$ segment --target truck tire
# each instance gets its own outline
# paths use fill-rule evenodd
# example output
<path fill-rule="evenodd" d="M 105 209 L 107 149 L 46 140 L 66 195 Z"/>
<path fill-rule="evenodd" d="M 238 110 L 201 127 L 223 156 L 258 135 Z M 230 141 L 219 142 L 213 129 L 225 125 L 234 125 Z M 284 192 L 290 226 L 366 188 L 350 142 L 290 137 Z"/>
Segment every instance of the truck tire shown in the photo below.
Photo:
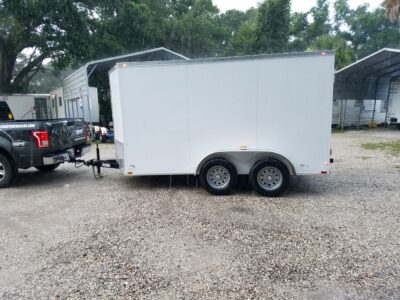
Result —
<path fill-rule="evenodd" d="M 254 190 L 263 196 L 270 197 L 277 197 L 281 195 L 287 188 L 290 182 L 290 173 L 285 165 L 279 161 L 275 160 L 264 160 L 256 163 L 252 168 L 249 176 L 250 178 L 250 182 Z"/>
<path fill-rule="evenodd" d="M 60 164 L 55 164 L 51 165 L 37 166 L 34 167 L 41 172 L 50 172 L 54 170 L 60 166 Z"/>
<path fill-rule="evenodd" d="M 12 163 L 7 157 L 2 154 L 0 154 L 0 188 L 5 188 L 10 187 L 17 173 Z"/>
<path fill-rule="evenodd" d="M 203 187 L 210 193 L 214 195 L 226 195 L 231 194 L 236 187 L 238 178 L 236 169 L 233 164 L 224 159 L 212 159 L 204 164 L 201 170 L 200 175 L 200 180 Z"/>

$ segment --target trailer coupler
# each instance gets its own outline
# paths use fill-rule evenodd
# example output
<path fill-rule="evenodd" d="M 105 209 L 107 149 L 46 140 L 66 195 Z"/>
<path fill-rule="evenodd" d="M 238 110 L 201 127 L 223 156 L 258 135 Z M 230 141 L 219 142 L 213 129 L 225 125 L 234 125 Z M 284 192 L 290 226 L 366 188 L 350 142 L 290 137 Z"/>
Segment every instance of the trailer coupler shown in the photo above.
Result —
<path fill-rule="evenodd" d="M 119 169 L 119 165 L 117 161 L 115 160 L 101 160 L 100 157 L 100 151 L 97 143 L 96 148 L 96 154 L 97 158 L 95 159 L 87 160 L 77 159 L 72 157 L 69 161 L 71 163 L 75 163 L 76 168 L 77 167 L 85 166 L 90 167 L 92 167 L 94 176 L 97 179 L 102 178 L 101 169 L 101 168 L 118 169 Z"/>

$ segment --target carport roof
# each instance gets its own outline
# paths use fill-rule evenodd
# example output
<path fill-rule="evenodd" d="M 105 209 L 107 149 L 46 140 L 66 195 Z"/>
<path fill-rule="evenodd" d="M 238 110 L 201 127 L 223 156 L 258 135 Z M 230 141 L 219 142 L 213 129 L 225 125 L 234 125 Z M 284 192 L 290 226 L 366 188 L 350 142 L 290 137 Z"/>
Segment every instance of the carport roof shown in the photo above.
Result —
<path fill-rule="evenodd" d="M 356 99 L 360 100 L 365 99 L 386 99 L 390 88 L 390 82 L 395 78 L 400 76 L 400 49 L 384 48 L 336 72 L 335 76 L 334 95 L 334 99 Z"/>
<path fill-rule="evenodd" d="M 372 54 L 336 72 L 336 78 L 367 77 L 374 77 L 387 78 L 396 77 L 400 75 L 400 49 L 383 48 L 379 51 Z"/>
<path fill-rule="evenodd" d="M 159 47 L 161 48 L 156 48 L 142 51 L 138 52 L 131 53 L 124 55 L 107 58 L 93 61 L 87 63 L 86 66 L 89 72 L 95 65 L 100 66 L 104 65 L 109 68 L 113 66 L 118 62 L 126 62 L 135 61 L 139 59 L 148 60 L 161 59 L 162 56 L 168 56 L 172 58 L 179 59 L 189 60 L 190 59 L 178 53 L 163 47 Z"/>
<path fill-rule="evenodd" d="M 91 61 L 87 63 L 83 66 L 65 78 L 64 80 L 74 76 L 78 72 L 83 69 L 87 71 L 88 74 L 96 68 L 111 69 L 116 63 L 121 62 L 127 62 L 141 60 L 151 60 L 158 59 L 162 60 L 162 58 L 167 56 L 171 58 L 178 59 L 191 60 L 183 55 L 173 51 L 164 47 L 160 47 L 158 48 L 150 49 L 118 56 L 110 57 L 102 59 Z"/>

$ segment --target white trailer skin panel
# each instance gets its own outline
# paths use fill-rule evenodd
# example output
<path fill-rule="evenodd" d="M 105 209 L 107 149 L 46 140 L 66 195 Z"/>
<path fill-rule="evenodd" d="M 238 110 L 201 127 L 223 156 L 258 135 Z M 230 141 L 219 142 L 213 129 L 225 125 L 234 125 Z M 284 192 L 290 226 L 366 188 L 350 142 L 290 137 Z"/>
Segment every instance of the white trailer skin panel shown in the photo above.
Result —
<path fill-rule="evenodd" d="M 388 105 L 387 124 L 390 125 L 395 124 L 399 125 L 400 123 L 400 82 L 396 81 L 394 81 L 391 86 L 391 92 L 389 101 Z"/>
<path fill-rule="evenodd" d="M 269 157 L 281 160 L 293 175 L 319 174 L 329 172 L 334 66 L 334 53 L 324 51 L 316 53 L 288 54 L 221 59 L 214 59 L 171 62 L 119 63 L 110 72 L 110 79 L 117 159 L 124 174 L 137 176 L 160 175 L 198 174 L 203 163 L 212 157 L 223 157 L 231 161 L 239 174 L 248 174 L 254 162 L 263 157 Z"/>

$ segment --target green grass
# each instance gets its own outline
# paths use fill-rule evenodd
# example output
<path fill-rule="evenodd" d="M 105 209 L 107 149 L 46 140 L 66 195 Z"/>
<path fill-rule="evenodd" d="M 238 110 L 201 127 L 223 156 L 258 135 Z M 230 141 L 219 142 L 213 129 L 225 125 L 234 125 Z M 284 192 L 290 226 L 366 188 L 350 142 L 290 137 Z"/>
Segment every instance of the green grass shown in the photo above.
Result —
<path fill-rule="evenodd" d="M 333 134 L 338 133 L 343 133 L 346 131 L 341 129 L 342 128 L 332 128 L 332 131 L 331 131 Z"/>
<path fill-rule="evenodd" d="M 362 148 L 366 150 L 384 150 L 389 152 L 392 154 L 397 156 L 400 155 L 400 140 L 398 141 L 391 142 L 385 143 L 370 143 L 362 144 Z"/>

